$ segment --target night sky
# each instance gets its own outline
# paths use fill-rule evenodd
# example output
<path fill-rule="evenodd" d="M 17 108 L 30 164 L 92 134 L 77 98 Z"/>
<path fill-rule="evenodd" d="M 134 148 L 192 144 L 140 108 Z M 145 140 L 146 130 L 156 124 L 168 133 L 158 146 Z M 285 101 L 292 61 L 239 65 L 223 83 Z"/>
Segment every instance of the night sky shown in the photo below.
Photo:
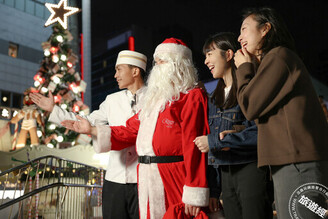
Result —
<path fill-rule="evenodd" d="M 202 52 L 202 47 L 205 40 L 209 35 L 219 32 L 228 31 L 238 34 L 241 22 L 241 17 L 242 9 L 249 7 L 260 6 L 269 6 L 275 8 L 283 17 L 286 23 L 295 40 L 298 53 L 308 68 L 310 73 L 328 86 L 328 0 L 322 0 L 298 1 L 286 0 L 258 0 L 238 1 L 232 0 L 228 1 L 212 0 L 169 0 L 165 1 L 149 0 L 134 0 L 104 1 L 94 0 L 91 2 L 92 12 L 92 51 L 94 55 L 98 54 L 105 50 L 107 37 L 120 33 L 133 25 L 136 25 L 152 32 L 152 40 L 146 43 L 151 44 L 152 51 L 140 51 L 151 57 L 155 47 L 165 39 L 169 37 L 176 37 L 185 41 L 192 50 L 196 67 L 199 69 L 200 79 L 205 80 L 210 79 L 211 75 L 203 63 L 204 59 Z"/>

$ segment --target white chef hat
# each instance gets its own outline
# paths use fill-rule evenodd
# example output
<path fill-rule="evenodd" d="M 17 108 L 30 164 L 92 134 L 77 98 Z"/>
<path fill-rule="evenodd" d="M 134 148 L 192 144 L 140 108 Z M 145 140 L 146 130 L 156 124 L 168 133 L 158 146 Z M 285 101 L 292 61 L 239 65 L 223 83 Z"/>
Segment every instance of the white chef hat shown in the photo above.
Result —
<path fill-rule="evenodd" d="M 139 67 L 145 71 L 146 71 L 147 57 L 144 55 L 138 52 L 128 50 L 124 50 L 119 53 L 117 59 L 115 67 L 116 66 L 122 64 L 128 64 Z"/>

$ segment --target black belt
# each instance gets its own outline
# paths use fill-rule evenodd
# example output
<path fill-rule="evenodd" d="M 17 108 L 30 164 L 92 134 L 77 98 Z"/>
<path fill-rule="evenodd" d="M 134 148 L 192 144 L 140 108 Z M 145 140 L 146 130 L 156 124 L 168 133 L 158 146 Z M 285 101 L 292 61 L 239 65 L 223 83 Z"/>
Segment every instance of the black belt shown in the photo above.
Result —
<path fill-rule="evenodd" d="M 156 163 L 167 163 L 178 162 L 183 161 L 183 156 L 138 156 L 138 162 L 141 163 L 145 164 Z"/>

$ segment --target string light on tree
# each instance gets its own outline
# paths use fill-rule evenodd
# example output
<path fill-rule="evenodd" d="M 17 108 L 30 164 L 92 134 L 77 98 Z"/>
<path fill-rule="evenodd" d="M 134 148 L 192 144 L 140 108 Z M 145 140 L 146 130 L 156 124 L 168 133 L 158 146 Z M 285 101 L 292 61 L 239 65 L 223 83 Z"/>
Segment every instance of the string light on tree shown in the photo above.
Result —
<path fill-rule="evenodd" d="M 73 108 L 73 112 L 79 112 L 80 108 L 77 104 L 74 104 Z"/>
<path fill-rule="evenodd" d="M 66 110 L 68 106 L 66 105 L 68 104 L 62 104 L 61 107 L 62 109 Z"/>
<path fill-rule="evenodd" d="M 38 130 L 37 131 L 37 135 L 39 138 L 42 137 L 42 131 Z"/>
<path fill-rule="evenodd" d="M 67 21 L 69 16 L 79 12 L 79 8 L 67 6 L 67 0 L 62 0 L 57 4 L 45 3 L 45 5 L 51 13 L 51 14 L 47 21 L 46 20 L 45 26 L 49 26 L 50 25 L 57 22 L 65 29 L 67 29 Z"/>
<path fill-rule="evenodd" d="M 47 56 L 49 56 L 51 54 L 49 49 L 45 49 L 44 51 L 44 55 Z"/>
<path fill-rule="evenodd" d="M 79 91 L 77 85 L 75 83 L 71 83 L 69 86 L 69 87 L 74 93 L 78 93 Z"/>
<path fill-rule="evenodd" d="M 60 58 L 62 61 L 66 61 L 67 60 L 67 56 L 63 54 L 60 56 Z"/>
<path fill-rule="evenodd" d="M 42 77 L 40 73 L 38 73 L 34 76 L 34 80 L 39 82 L 41 85 L 45 80 L 46 79 Z"/>
<path fill-rule="evenodd" d="M 35 87 L 39 87 L 40 86 L 40 82 L 39 81 L 35 81 L 34 84 Z"/>
<path fill-rule="evenodd" d="M 60 60 L 59 59 L 58 55 L 53 55 L 52 57 L 52 61 L 55 63 L 56 63 Z"/>
<path fill-rule="evenodd" d="M 50 124 L 49 127 L 50 130 L 55 130 L 56 129 L 56 125 L 54 124 Z"/>
<path fill-rule="evenodd" d="M 67 64 L 68 67 L 71 68 L 73 67 L 73 64 L 72 63 L 68 61 Z"/>
<path fill-rule="evenodd" d="M 59 142 L 63 142 L 64 139 L 63 136 L 60 135 L 55 139 Z"/>
<path fill-rule="evenodd" d="M 83 104 L 82 96 L 82 92 L 85 92 L 86 83 L 81 78 L 78 67 L 79 58 L 73 51 L 69 43 L 73 38 L 69 30 L 63 28 L 59 21 L 52 25 L 53 32 L 47 40 L 41 44 L 44 52 L 44 56 L 39 69 L 35 78 L 35 86 L 43 95 L 48 96 L 52 94 L 54 98 L 55 104 L 63 109 L 71 112 L 75 112 L 79 114 L 82 112 L 87 116 L 89 113 L 89 107 Z M 86 143 L 78 140 L 80 135 L 77 133 L 55 125 L 48 121 L 49 114 L 43 114 L 44 123 L 42 131 L 41 142 L 48 146 L 61 148 L 63 146 L 67 147 L 68 144 L 74 146 L 75 142 Z M 60 10 L 64 9 L 64 3 L 59 3 L 57 9 Z"/>
<path fill-rule="evenodd" d="M 60 43 L 62 43 L 64 41 L 63 36 L 59 35 L 56 37 L 56 40 Z"/>
<path fill-rule="evenodd" d="M 59 84 L 61 80 L 60 79 L 58 76 L 54 76 L 52 79 L 54 83 Z"/>
<path fill-rule="evenodd" d="M 46 87 L 42 87 L 41 90 L 42 93 L 44 93 L 48 92 L 48 89 Z"/>
<path fill-rule="evenodd" d="M 51 47 L 50 50 L 51 53 L 53 54 L 58 53 L 56 52 L 60 49 L 57 47 Z"/>
<path fill-rule="evenodd" d="M 55 103 L 59 103 L 62 97 L 60 95 L 56 95 L 55 97 L 54 95 L 54 101 Z"/>

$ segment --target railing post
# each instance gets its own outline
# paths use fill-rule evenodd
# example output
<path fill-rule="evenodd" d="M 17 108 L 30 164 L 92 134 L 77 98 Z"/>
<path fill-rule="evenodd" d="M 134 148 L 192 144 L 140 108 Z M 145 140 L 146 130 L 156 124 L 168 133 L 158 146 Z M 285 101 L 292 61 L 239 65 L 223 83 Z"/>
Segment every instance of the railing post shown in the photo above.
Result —
<path fill-rule="evenodd" d="M 40 194 L 38 192 L 35 196 L 35 218 L 38 219 L 38 212 L 39 214 L 38 210 L 38 206 L 39 198 Z M 39 187 L 39 174 L 37 171 L 35 181 L 36 181 L 35 184 L 37 190 Z"/>
<path fill-rule="evenodd" d="M 31 219 L 32 217 L 31 212 L 32 214 L 32 195 L 29 199 L 29 204 L 28 215 L 28 219 Z M 27 176 L 29 177 L 29 192 L 33 191 L 32 190 L 32 178 L 31 176 Z"/>

